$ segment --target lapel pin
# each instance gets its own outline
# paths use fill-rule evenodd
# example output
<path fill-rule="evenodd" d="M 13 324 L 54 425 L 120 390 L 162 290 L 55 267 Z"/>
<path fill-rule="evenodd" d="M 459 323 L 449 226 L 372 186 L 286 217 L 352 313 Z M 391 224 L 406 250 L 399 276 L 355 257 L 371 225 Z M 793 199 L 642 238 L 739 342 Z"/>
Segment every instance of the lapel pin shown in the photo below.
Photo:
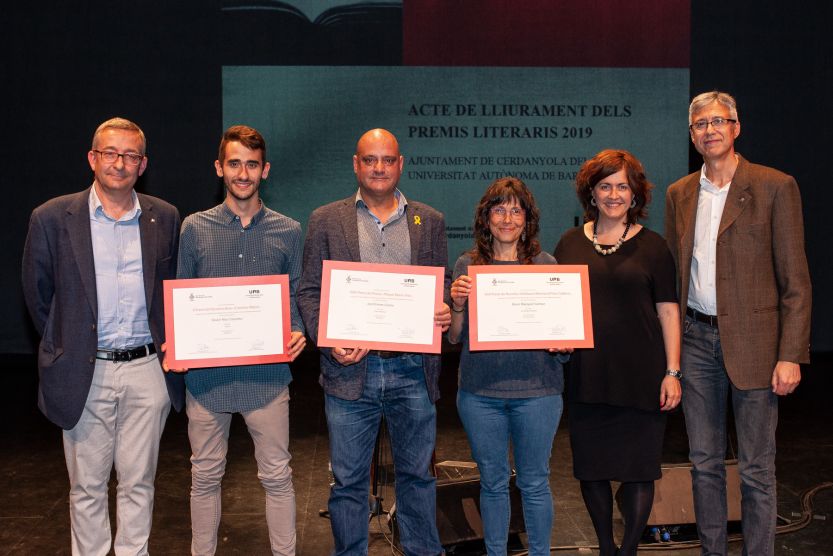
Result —
<path fill-rule="evenodd" d="M 421 225 L 421 220 L 420 216 L 416 215 L 414 217 L 414 224 L 417 225 Z"/>

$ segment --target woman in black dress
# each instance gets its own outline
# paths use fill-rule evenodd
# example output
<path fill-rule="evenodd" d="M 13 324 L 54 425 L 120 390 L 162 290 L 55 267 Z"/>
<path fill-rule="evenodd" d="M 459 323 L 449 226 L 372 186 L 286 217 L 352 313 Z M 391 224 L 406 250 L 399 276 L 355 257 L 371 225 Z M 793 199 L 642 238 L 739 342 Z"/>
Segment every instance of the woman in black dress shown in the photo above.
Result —
<path fill-rule="evenodd" d="M 575 350 L 568 377 L 568 416 L 575 477 L 580 480 L 583 497 L 597 534 L 601 555 L 635 554 L 653 504 L 654 480 L 661 477 L 660 464 L 666 412 L 680 404 L 680 320 L 676 294 L 674 261 L 662 236 L 638 224 L 638 219 L 646 217 L 652 186 L 647 180 L 641 163 L 627 151 L 605 149 L 583 165 L 576 179 L 576 191 L 585 211 L 585 225 L 565 232 L 554 252 L 560 264 L 588 264 L 589 270 L 595 348 Z M 621 548 L 617 550 L 612 531 L 612 480 L 620 482 L 621 508 L 626 527 Z"/>

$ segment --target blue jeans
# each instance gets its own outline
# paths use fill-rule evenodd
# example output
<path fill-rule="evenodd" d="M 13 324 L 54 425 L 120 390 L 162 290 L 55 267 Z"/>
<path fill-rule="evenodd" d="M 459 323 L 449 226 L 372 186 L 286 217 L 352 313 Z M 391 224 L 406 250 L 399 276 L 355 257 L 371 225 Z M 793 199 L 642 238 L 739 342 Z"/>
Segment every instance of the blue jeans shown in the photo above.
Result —
<path fill-rule="evenodd" d="M 506 555 L 510 516 L 509 478 L 510 474 L 508 447 L 511 439 L 517 476 L 516 483 L 521 493 L 530 556 L 548 556 L 550 552 L 550 540 L 553 521 L 553 507 L 549 481 L 549 464 L 553 441 L 563 409 L 562 395 L 527 398 L 499 398 L 480 396 L 459 390 L 457 400 L 458 412 L 465 428 L 474 458 L 480 473 L 480 508 L 487 551 L 490 556 Z"/>
<path fill-rule="evenodd" d="M 421 356 L 412 354 L 388 359 L 368 355 L 366 380 L 360 399 L 346 400 L 325 394 L 325 408 L 329 431 L 331 464 L 335 482 L 328 503 L 336 555 L 367 555 L 368 546 L 369 488 L 371 459 L 381 417 L 385 418 L 393 455 L 396 481 L 395 486 L 398 523 L 402 547 L 408 556 L 438 555 L 442 552 L 436 525 L 436 481 L 430 471 L 436 433 L 436 410 L 428 395 Z"/>
<path fill-rule="evenodd" d="M 774 539 L 776 523 L 775 436 L 778 413 L 778 397 L 769 389 L 739 390 L 732 385 L 726 373 L 718 329 L 686 317 L 682 343 L 683 395 L 682 400 L 690 449 L 695 515 L 703 555 L 727 554 L 727 503 L 725 461 L 727 438 L 726 426 L 727 398 L 731 391 L 738 443 L 738 466 L 741 482 L 741 506 L 744 541 L 743 555 L 770 555 L 774 554 Z"/>

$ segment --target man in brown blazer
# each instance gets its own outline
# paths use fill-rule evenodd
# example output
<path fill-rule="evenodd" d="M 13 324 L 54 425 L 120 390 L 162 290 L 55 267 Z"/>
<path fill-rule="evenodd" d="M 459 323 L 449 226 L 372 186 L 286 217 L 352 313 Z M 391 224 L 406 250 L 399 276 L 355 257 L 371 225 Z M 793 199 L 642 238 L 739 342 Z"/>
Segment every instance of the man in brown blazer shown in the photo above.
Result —
<path fill-rule="evenodd" d="M 734 142 L 741 132 L 735 101 L 729 94 L 713 91 L 696 96 L 689 107 L 690 139 L 705 161 L 702 169 L 673 183 L 666 193 L 665 235 L 677 264 L 681 307 L 684 315 L 682 348 L 683 404 L 690 447 L 695 513 L 703 554 L 727 554 L 725 465 L 727 396 L 731 393 L 737 436 L 742 499 L 743 554 L 773 554 L 776 519 L 775 436 L 779 396 L 793 392 L 801 378 L 799 363 L 809 363 L 811 288 L 803 241 L 803 222 L 800 196 L 795 179 L 774 169 L 750 163 L 734 151 Z"/>

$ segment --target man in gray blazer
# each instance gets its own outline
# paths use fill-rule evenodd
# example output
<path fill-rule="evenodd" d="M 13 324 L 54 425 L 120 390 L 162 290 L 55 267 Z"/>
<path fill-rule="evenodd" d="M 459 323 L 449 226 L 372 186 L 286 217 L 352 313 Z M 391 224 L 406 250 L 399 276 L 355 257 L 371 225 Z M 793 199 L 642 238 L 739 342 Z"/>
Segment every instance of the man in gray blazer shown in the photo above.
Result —
<path fill-rule="evenodd" d="M 156 355 L 164 341 L 163 279 L 175 278 L 180 219 L 175 207 L 159 199 L 134 192 L 134 185 L 147 166 L 145 135 L 135 123 L 116 117 L 98 126 L 87 158 L 96 178 L 89 189 L 50 200 L 33 211 L 24 250 L 22 275 L 25 300 L 41 340 L 38 352 L 39 379 L 38 406 L 51 421 L 63 428 L 63 442 L 70 483 L 70 506 L 73 554 L 106 554 L 112 545 L 108 507 L 108 482 L 115 463 L 119 482 L 116 500 L 119 518 L 114 545 L 116 555 L 147 554 L 159 442 L 171 403 L 179 410 L 185 401 L 182 376 L 163 373 Z"/>
<path fill-rule="evenodd" d="M 738 440 L 738 456 L 741 481 L 744 554 L 773 554 L 776 517 L 775 440 L 779 396 L 792 393 L 801 379 L 799 363 L 809 363 L 811 288 L 803 241 L 803 221 L 799 188 L 793 178 L 774 169 L 750 163 L 733 150 L 741 128 L 735 101 L 729 94 L 714 91 L 695 96 L 689 108 L 690 138 L 704 160 L 703 168 L 669 186 L 666 201 L 666 237 L 677 264 L 684 333 L 682 342 L 683 404 L 690 447 L 695 510 L 698 532 L 705 554 L 727 554 L 725 465 L 727 397 L 731 394 Z"/>
<path fill-rule="evenodd" d="M 320 348 L 321 384 L 325 392 L 325 404 L 330 440 L 330 458 L 335 481 L 328 505 L 337 556 L 367 554 L 370 463 L 381 417 L 385 418 L 390 435 L 395 467 L 397 512 L 401 543 L 407 555 L 435 555 L 442 552 L 436 527 L 435 506 L 435 481 L 430 469 L 436 430 L 435 402 L 439 396 L 440 356 L 428 354 L 372 351 L 357 345 L 353 348 Z M 447 244 L 443 215 L 427 205 L 407 199 L 397 187 L 404 163 L 396 138 L 386 130 L 376 129 L 367 132 L 359 139 L 352 163 L 360 188 L 348 198 L 317 208 L 309 219 L 303 259 L 303 273 L 297 297 L 307 332 L 317 341 L 323 260 L 447 267 Z M 451 319 L 449 306 L 445 303 L 435 311 L 435 324 L 446 331 Z M 444 287 L 447 292 L 450 276 L 446 270 Z"/>

